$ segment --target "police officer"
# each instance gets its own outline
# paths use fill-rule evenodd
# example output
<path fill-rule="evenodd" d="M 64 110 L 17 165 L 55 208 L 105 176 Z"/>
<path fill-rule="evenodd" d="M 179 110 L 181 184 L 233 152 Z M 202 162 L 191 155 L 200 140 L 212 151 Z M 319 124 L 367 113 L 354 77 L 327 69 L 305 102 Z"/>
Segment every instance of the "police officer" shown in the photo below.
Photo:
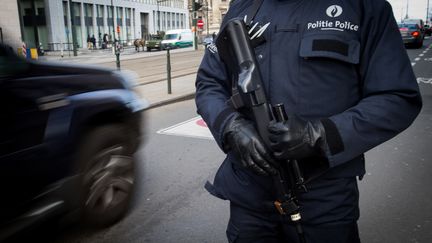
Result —
<path fill-rule="evenodd" d="M 297 159 L 306 179 L 307 192 L 300 192 L 298 197 L 301 208 L 303 230 L 308 243 L 315 242 L 360 242 L 357 225 L 359 214 L 357 179 L 361 179 L 365 172 L 365 163 L 363 153 L 393 137 L 408 127 L 419 113 L 422 104 L 417 83 L 404 47 L 389 3 L 383 0 L 266 0 L 261 2 L 252 22 L 262 26 L 269 23 L 263 34 L 265 41 L 253 48 L 263 79 L 265 91 L 270 104 L 284 103 L 289 119 L 285 122 L 271 122 L 268 128 L 271 142 L 271 149 L 265 146 L 248 115 L 233 108 L 228 101 L 231 96 L 231 78 L 214 45 L 209 45 L 199 69 L 196 82 L 196 99 L 197 111 L 207 123 L 217 143 L 227 156 L 217 172 L 213 185 L 208 183 L 206 187 L 209 192 L 220 198 L 230 200 L 230 218 L 227 229 L 228 242 L 297 242 L 298 238 L 293 224 L 289 219 L 279 214 L 271 204 L 275 196 L 275 188 L 271 177 L 275 172 L 273 162 L 286 159 Z M 256 0 L 238 0 L 233 3 L 224 19 L 223 27 L 229 19 L 246 17 Z"/>

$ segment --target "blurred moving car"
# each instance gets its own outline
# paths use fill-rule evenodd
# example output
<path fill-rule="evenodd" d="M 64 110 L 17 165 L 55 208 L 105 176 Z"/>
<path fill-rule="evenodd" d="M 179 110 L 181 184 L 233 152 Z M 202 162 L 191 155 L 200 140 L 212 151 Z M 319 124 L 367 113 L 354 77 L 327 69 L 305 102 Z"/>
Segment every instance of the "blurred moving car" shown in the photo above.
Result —
<path fill-rule="evenodd" d="M 412 45 L 417 48 L 421 48 L 423 45 L 424 38 L 425 34 L 424 33 L 424 29 L 421 28 L 419 24 L 415 23 L 409 23 L 411 22 L 406 23 L 404 22 L 398 24 L 399 28 L 403 41 L 405 45 Z"/>
<path fill-rule="evenodd" d="M 158 34 L 154 35 L 150 35 L 150 37 L 149 39 L 145 41 L 145 45 L 148 52 L 149 50 L 149 52 L 153 49 L 162 50 L 162 46 L 161 43 L 163 39 L 163 36 Z"/>
<path fill-rule="evenodd" d="M 5 46 L 0 45 L 0 107 L 1 111 L 0 128 L 0 181 L 2 196 L 0 202 L 0 241 L 6 240 L 49 219 L 60 219 L 68 221 L 78 219 L 90 226 L 107 226 L 116 222 L 126 214 L 133 192 L 135 177 L 134 167 L 135 161 L 133 156 L 140 143 L 141 124 L 143 118 L 141 112 L 147 105 L 146 101 L 139 98 L 132 90 L 131 80 L 123 74 L 110 70 L 34 62 L 19 58 Z"/>
<path fill-rule="evenodd" d="M 213 37 L 211 36 L 208 36 L 204 37 L 202 42 L 205 47 L 208 47 L 206 46 L 213 43 Z"/>

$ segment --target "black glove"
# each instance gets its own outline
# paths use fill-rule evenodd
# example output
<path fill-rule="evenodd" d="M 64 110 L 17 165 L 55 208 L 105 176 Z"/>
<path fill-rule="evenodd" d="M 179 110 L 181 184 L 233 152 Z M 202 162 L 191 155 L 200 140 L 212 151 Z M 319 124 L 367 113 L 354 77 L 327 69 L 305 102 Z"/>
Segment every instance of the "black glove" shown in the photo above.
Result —
<path fill-rule="evenodd" d="M 225 149 L 232 149 L 237 158 L 236 162 L 243 167 L 252 169 L 255 172 L 260 175 L 273 175 L 277 173 L 276 169 L 271 165 L 276 163 L 271 156 L 271 152 L 265 146 L 254 126 L 252 122 L 240 116 L 236 116 L 225 126 L 224 133 L 224 137 Z"/>
<path fill-rule="evenodd" d="M 307 121 L 295 116 L 293 116 L 284 122 L 278 122 L 272 121 L 269 125 L 268 129 L 269 133 L 269 139 L 271 142 L 271 147 L 274 151 L 273 156 L 281 160 L 292 159 L 301 159 L 313 156 L 321 155 L 326 147 L 325 130 L 320 120 L 312 121 Z"/>

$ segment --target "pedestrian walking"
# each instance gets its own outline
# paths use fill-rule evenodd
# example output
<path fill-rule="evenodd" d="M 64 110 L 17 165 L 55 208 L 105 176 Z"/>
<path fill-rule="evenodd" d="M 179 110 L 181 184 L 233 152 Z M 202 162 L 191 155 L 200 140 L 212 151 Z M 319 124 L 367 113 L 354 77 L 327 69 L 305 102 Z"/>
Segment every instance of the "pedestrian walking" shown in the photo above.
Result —
<path fill-rule="evenodd" d="M 92 35 L 91 40 L 92 45 L 93 49 L 96 49 L 96 40 L 94 35 Z"/>
<path fill-rule="evenodd" d="M 214 47 L 208 47 L 197 74 L 196 85 L 196 100 L 197 112 L 203 117 L 221 150 L 227 154 L 216 175 L 213 183 L 206 183 L 206 189 L 215 196 L 230 201 L 230 216 L 226 233 L 229 242 L 299 242 L 316 243 L 353 243 L 360 242 L 357 223 L 359 216 L 359 199 L 358 182 L 365 173 L 364 153 L 397 135 L 409 126 L 419 113 L 422 103 L 418 85 L 400 35 L 390 4 L 384 0 L 311 1 L 299 0 L 236 0 L 225 16 Z M 284 103 L 289 120 L 271 121 L 266 128 L 269 145 L 259 133 L 249 107 L 239 105 L 238 99 L 245 100 L 245 94 L 235 81 L 231 63 L 238 61 L 221 57 L 226 38 L 221 34 L 228 23 L 238 18 L 245 22 L 254 52 L 255 63 L 261 75 L 264 92 L 270 104 Z M 297 195 L 293 205 L 300 207 L 301 225 L 284 213 L 288 209 L 277 204 L 279 188 L 274 176 L 292 170 L 283 166 L 286 161 L 296 161 L 301 172 L 307 191 L 297 189 L 289 191 Z M 243 70 L 254 66 L 250 63 L 244 63 Z M 247 46 L 230 47 L 237 51 Z M 291 181 L 290 188 L 298 188 Z M 251 98 L 250 104 L 257 100 Z"/>
<path fill-rule="evenodd" d="M 106 32 L 103 36 L 103 41 L 104 45 L 103 45 L 102 49 L 106 49 L 107 48 L 108 40 L 108 35 Z"/>
<path fill-rule="evenodd" d="M 87 38 L 87 48 L 90 49 L 92 48 L 92 43 L 90 35 L 88 35 Z"/>

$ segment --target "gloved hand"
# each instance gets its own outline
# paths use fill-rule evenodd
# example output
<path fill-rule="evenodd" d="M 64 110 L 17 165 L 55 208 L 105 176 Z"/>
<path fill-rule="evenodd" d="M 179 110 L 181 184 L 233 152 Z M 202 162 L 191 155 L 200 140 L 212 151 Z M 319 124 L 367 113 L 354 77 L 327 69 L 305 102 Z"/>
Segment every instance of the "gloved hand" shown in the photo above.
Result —
<path fill-rule="evenodd" d="M 271 152 L 265 146 L 254 126 L 252 122 L 239 115 L 235 117 L 225 126 L 224 133 L 224 137 L 225 149 L 229 149 L 233 150 L 237 158 L 236 162 L 243 167 L 252 169 L 256 173 L 260 175 L 273 175 L 277 173 L 276 169 L 271 165 L 276 163 L 271 156 Z"/>
<path fill-rule="evenodd" d="M 310 121 L 306 121 L 296 116 L 292 116 L 287 120 L 283 122 L 277 122 L 273 121 L 268 125 L 269 137 L 274 157 L 281 160 L 292 159 L 301 159 L 322 154 L 326 145 L 325 132 L 324 126 L 322 124 L 320 120 Z"/>

